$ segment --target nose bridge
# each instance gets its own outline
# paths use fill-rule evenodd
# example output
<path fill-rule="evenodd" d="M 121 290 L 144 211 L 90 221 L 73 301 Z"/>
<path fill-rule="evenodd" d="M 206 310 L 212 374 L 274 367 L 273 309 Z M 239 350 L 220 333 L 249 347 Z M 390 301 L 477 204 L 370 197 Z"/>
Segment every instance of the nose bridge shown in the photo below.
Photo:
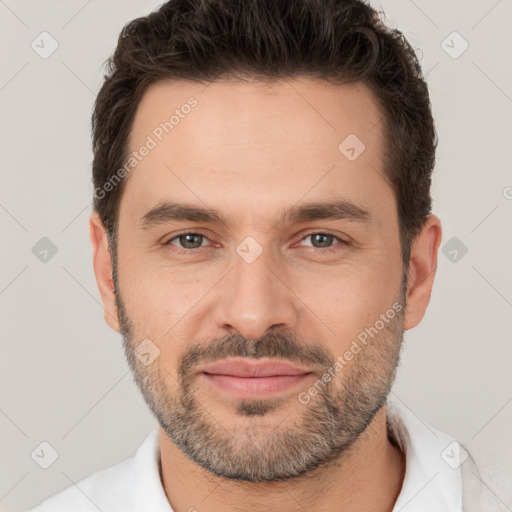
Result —
<path fill-rule="evenodd" d="M 296 321 L 296 309 L 293 302 L 294 297 L 285 285 L 278 277 L 279 273 L 276 264 L 269 251 L 262 251 L 256 255 L 250 241 L 241 243 L 233 257 L 233 268 L 229 273 L 217 298 L 214 317 L 218 326 L 225 329 L 233 328 L 247 338 L 256 338 L 262 336 L 270 327 L 292 327 Z M 246 256 L 252 252 L 251 258 Z"/>

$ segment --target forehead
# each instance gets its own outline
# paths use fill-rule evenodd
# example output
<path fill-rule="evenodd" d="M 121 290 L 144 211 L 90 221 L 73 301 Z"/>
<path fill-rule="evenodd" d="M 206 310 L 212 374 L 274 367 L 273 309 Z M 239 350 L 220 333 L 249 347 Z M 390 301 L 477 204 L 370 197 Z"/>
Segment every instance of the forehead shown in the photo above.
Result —
<path fill-rule="evenodd" d="M 176 114 L 172 123 L 172 135 L 192 136 L 199 142 L 215 144 L 219 146 L 249 144 L 297 144 L 304 142 L 336 149 L 340 139 L 351 133 L 368 143 L 377 142 L 379 131 L 374 128 L 380 124 L 381 113 L 376 99 L 367 86 L 360 82 L 338 86 L 324 81 L 304 79 L 284 80 L 265 83 L 256 81 L 242 82 L 227 80 L 205 84 L 182 80 L 176 81 L 165 80 L 150 86 L 144 94 L 137 108 L 130 139 L 130 147 L 135 148 L 149 134 Z M 185 106 L 192 97 L 198 104 L 191 109 Z"/>
<path fill-rule="evenodd" d="M 224 81 L 208 84 L 185 81 L 162 81 L 149 87 L 138 106 L 129 139 L 129 152 L 139 152 L 145 146 L 151 147 L 129 172 L 121 204 L 128 202 L 136 210 L 146 209 L 166 197 L 184 197 L 197 203 L 204 198 L 208 203 L 229 199 L 229 204 L 219 202 L 215 206 L 250 208 L 250 204 L 259 206 L 261 212 L 275 204 L 294 203 L 307 195 L 313 200 L 335 194 L 367 203 L 378 196 L 388 201 L 392 191 L 383 176 L 382 157 L 382 117 L 377 100 L 364 84 L 356 83 L 339 86 L 318 80 L 298 79 L 275 81 L 271 83 Z"/>

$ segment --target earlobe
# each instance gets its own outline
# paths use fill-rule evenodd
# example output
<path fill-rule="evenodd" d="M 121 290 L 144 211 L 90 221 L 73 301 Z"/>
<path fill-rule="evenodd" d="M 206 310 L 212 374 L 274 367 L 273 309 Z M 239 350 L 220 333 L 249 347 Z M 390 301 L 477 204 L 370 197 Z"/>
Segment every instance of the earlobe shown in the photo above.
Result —
<path fill-rule="evenodd" d="M 404 329 L 410 329 L 419 324 L 423 317 L 429 303 L 435 275 L 437 267 L 437 260 L 439 247 L 441 242 L 442 232 L 440 220 L 435 215 L 430 215 L 426 220 L 421 230 L 412 243 L 408 277 L 408 286 L 406 304 L 406 310 L 404 322 Z"/>
<path fill-rule="evenodd" d="M 112 278 L 112 262 L 108 242 L 107 234 L 105 229 L 97 212 L 92 212 L 89 223 L 90 231 L 90 238 L 92 246 L 93 256 L 93 266 L 97 284 L 99 289 L 103 304 L 104 310 L 104 317 L 109 326 L 120 333 L 120 328 L 114 290 L 114 284 Z"/>

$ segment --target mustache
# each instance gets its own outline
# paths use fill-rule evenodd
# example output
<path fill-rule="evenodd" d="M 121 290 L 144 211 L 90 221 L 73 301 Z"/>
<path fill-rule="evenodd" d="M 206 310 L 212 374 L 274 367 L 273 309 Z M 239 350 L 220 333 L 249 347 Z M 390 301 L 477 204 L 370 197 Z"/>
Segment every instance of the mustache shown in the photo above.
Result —
<path fill-rule="evenodd" d="M 197 366 L 225 359 L 229 357 L 256 358 L 271 358 L 284 359 L 297 364 L 303 364 L 317 369 L 317 373 L 322 373 L 327 368 L 333 365 L 336 361 L 324 347 L 305 342 L 303 339 L 287 334 L 270 333 L 257 339 L 250 340 L 239 334 L 229 334 L 223 337 L 211 339 L 206 342 L 193 342 L 179 360 L 178 375 L 182 380 L 192 373 Z"/>

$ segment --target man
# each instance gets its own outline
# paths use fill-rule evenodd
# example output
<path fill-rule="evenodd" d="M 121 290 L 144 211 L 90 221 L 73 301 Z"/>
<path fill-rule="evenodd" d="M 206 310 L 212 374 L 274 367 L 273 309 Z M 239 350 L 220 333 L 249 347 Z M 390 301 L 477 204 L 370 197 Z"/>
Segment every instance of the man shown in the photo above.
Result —
<path fill-rule="evenodd" d="M 499 510 L 507 505 L 502 494 L 489 493 L 470 455 L 451 437 L 428 427 L 410 411 L 387 401 L 399 360 L 404 332 L 420 323 L 430 299 L 441 238 L 440 220 L 431 213 L 430 184 L 437 142 L 427 88 L 414 52 L 399 32 L 386 29 L 375 11 L 360 0 L 302 0 L 294 2 L 269 0 L 172 0 L 150 15 L 131 22 L 122 31 L 93 115 L 93 151 L 94 211 L 89 222 L 95 272 L 108 324 L 123 335 L 126 356 L 142 395 L 160 424 L 131 459 L 93 475 L 46 501 L 34 511 L 268 511 L 440 511 Z"/>

